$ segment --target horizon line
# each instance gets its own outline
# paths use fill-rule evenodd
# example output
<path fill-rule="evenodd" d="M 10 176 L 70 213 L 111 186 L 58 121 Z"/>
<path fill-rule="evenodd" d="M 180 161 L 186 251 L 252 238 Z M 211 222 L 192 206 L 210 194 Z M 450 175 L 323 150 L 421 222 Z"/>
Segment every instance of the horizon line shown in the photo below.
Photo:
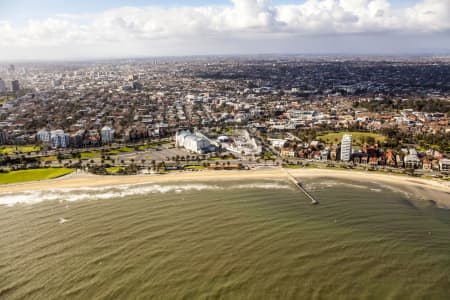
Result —
<path fill-rule="evenodd" d="M 89 57 L 75 57 L 48 59 L 45 58 L 41 59 L 38 58 L 34 59 L 0 59 L 0 64 L 23 63 L 61 63 L 66 62 L 70 63 L 83 62 L 104 61 L 135 60 L 158 59 L 168 59 L 172 58 L 176 59 L 185 58 L 209 58 L 256 57 L 284 57 L 282 56 L 296 57 L 294 56 L 309 58 L 370 58 L 434 58 L 441 57 L 445 58 L 450 57 L 450 50 L 443 51 L 426 51 L 422 52 L 396 53 L 338 53 L 329 52 L 331 53 L 291 53 L 289 52 L 285 53 L 279 52 L 269 53 L 247 53 L 225 54 L 209 54 L 165 55 L 147 55 L 143 56 L 135 55 L 131 56 Z"/>

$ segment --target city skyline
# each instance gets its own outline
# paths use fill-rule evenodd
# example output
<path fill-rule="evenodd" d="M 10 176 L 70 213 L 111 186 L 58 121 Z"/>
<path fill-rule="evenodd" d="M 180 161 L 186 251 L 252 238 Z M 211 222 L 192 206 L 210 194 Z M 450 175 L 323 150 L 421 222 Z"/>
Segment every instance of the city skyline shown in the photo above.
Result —
<path fill-rule="evenodd" d="M 450 2 L 441 0 L 390 1 L 384 0 L 317 0 L 295 1 L 244 0 L 222 1 L 169 1 L 101 1 L 87 5 L 86 1 L 68 4 L 57 1 L 40 1 L 38 5 L 30 1 L 23 0 L 7 4 L 0 4 L 0 47 L 0 60 L 53 60 L 143 57 L 160 56 L 264 54 L 276 53 L 297 54 L 366 54 L 371 55 L 448 54 L 450 49 Z"/>

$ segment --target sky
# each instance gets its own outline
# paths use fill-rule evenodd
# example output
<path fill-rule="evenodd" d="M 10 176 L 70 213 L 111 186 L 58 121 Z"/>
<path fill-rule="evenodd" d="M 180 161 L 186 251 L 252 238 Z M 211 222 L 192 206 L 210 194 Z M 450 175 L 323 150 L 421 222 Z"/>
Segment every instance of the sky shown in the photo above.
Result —
<path fill-rule="evenodd" d="M 334 54 L 359 55 L 450 54 L 450 0 L 227 0 L 164 0 L 38 0 L 0 0 L 0 61 L 15 60 L 53 60 L 103 58 L 117 58 L 183 55 L 258 54 Z"/>

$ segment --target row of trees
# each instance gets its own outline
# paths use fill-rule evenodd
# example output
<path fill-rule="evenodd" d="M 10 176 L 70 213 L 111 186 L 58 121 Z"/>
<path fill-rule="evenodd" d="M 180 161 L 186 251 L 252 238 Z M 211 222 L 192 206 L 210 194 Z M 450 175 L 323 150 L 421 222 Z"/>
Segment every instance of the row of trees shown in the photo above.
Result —
<path fill-rule="evenodd" d="M 357 101 L 352 104 L 355 109 L 361 108 L 365 108 L 372 112 L 376 112 L 397 111 L 405 109 L 413 109 L 414 111 L 425 112 L 429 112 L 450 113 L 450 103 L 448 100 L 436 99 L 411 99 L 405 100 L 397 99 L 387 98 L 383 100 L 367 102 L 368 101 Z"/>

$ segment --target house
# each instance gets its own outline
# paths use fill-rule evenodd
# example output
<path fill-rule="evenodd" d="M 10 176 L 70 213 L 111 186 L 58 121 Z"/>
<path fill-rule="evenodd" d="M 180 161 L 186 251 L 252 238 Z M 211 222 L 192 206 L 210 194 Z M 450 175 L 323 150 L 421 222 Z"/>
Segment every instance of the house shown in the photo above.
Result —
<path fill-rule="evenodd" d="M 432 168 L 432 164 L 431 160 L 430 160 L 426 158 L 425 157 L 422 161 L 422 168 L 425 170 L 431 170 Z"/>
<path fill-rule="evenodd" d="M 404 159 L 405 168 L 415 168 L 413 169 L 420 167 L 421 162 L 417 155 L 413 154 L 409 154 L 405 156 Z"/>
<path fill-rule="evenodd" d="M 286 157 L 295 157 L 295 152 L 293 148 L 282 148 L 280 154 L 281 156 Z"/>
<path fill-rule="evenodd" d="M 439 170 L 442 172 L 446 172 L 447 174 L 450 170 L 450 159 L 441 159 L 439 162 Z"/>

